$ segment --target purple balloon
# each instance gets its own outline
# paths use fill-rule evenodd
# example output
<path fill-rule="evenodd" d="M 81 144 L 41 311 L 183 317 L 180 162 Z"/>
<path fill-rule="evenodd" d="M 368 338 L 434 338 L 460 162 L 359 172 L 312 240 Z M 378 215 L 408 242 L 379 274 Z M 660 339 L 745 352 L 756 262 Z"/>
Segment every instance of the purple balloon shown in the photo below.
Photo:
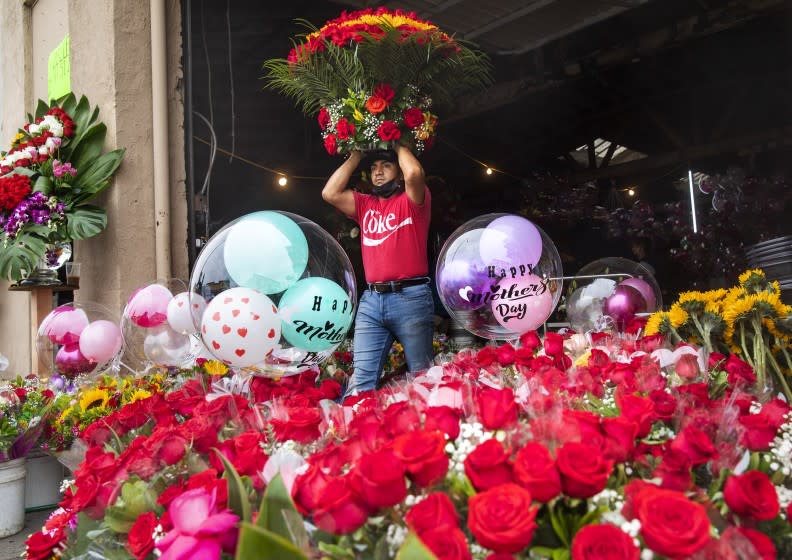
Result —
<path fill-rule="evenodd" d="M 646 307 L 646 303 L 641 293 L 636 289 L 630 286 L 618 285 L 615 289 L 613 294 L 606 299 L 603 305 L 603 314 L 612 317 L 621 330 L 634 318 L 636 313 L 645 311 Z"/>
<path fill-rule="evenodd" d="M 639 291 L 644 299 L 645 303 L 645 311 L 649 312 L 653 312 L 657 310 L 656 301 L 656 297 L 653 289 L 650 284 L 641 278 L 633 277 L 623 281 L 618 285 L 629 286 Z"/>
<path fill-rule="evenodd" d="M 533 265 L 537 264 L 541 257 L 543 249 L 542 238 L 536 226 L 527 219 L 514 215 L 507 215 L 494 219 L 485 229 L 481 236 L 479 248 L 481 260 L 485 263 L 504 267 Z"/>
<path fill-rule="evenodd" d="M 468 311 L 480 308 L 485 304 L 475 295 L 485 293 L 488 289 L 489 280 L 486 271 L 481 263 L 460 261 L 446 262 L 444 267 L 438 273 L 437 281 L 439 294 L 446 306 L 454 310 Z"/>
<path fill-rule="evenodd" d="M 57 353 L 55 359 L 56 370 L 65 377 L 71 379 L 77 375 L 91 371 L 97 365 L 86 358 L 81 352 L 78 344 L 70 344 L 60 348 Z"/>
<path fill-rule="evenodd" d="M 81 334 L 79 344 L 80 351 L 90 360 L 95 364 L 104 362 L 116 356 L 123 344 L 123 339 L 120 328 L 114 323 L 106 320 L 98 320 L 89 324 Z"/>

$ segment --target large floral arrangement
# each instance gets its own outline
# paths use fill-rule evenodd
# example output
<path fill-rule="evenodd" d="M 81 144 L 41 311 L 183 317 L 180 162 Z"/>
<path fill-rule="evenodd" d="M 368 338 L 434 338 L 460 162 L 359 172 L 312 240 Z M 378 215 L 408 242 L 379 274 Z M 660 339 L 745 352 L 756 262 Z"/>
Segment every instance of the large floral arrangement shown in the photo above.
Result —
<path fill-rule="evenodd" d="M 317 384 L 317 371 L 280 379 L 247 378 L 235 372 L 189 380 L 178 389 L 136 401 L 82 433 L 89 449 L 60 507 L 26 545 L 29 559 L 60 557 L 209 558 L 386 558 L 495 559 L 786 558 L 792 554 L 792 418 L 789 405 L 780 399 L 759 400 L 749 363 L 708 358 L 706 349 L 686 344 L 671 345 L 664 336 L 549 334 L 543 340 L 528 332 L 516 348 L 508 344 L 462 351 L 408 383 L 336 402 L 341 387 L 331 379 Z"/>
<path fill-rule="evenodd" d="M 24 378 L 18 377 L 0 386 L 0 462 L 11 460 L 26 456 L 30 450 L 36 446 L 43 431 L 48 426 L 47 419 L 50 412 L 55 394 L 48 386 L 40 382 L 36 376 L 32 375 Z"/>
<path fill-rule="evenodd" d="M 740 276 L 738 285 L 729 289 L 710 290 L 706 292 L 692 291 L 682 293 L 668 311 L 660 311 L 651 316 L 647 324 L 647 333 L 652 334 L 659 332 L 667 335 L 677 342 L 686 341 L 704 345 L 715 356 L 731 360 L 742 357 L 756 374 L 758 385 L 771 389 L 774 379 L 778 390 L 783 392 L 788 402 L 792 402 L 792 391 L 790 387 L 792 376 L 792 360 L 788 349 L 792 333 L 792 306 L 783 304 L 778 282 L 769 282 L 762 270 L 747 270 Z"/>
<path fill-rule="evenodd" d="M 417 152 L 431 146 L 434 140 L 438 118 L 429 109 L 450 104 L 454 95 L 469 89 L 483 87 L 490 82 L 490 66 L 486 57 L 466 43 L 451 37 L 430 22 L 419 19 L 415 14 L 381 8 L 345 13 L 318 29 L 303 21 L 310 32 L 297 39 L 287 58 L 270 60 L 265 63 L 270 86 L 293 98 L 306 114 L 317 114 L 326 150 L 332 155 L 388 147 L 398 141 L 410 146 Z"/>
<path fill-rule="evenodd" d="M 107 188 L 123 156 L 123 148 L 102 154 L 106 126 L 98 120 L 98 109 L 93 109 L 85 97 L 78 99 L 71 94 L 50 105 L 40 100 L 35 113 L 14 138 L 8 151 L 0 153 L 0 277 L 17 280 L 34 269 L 38 261 L 45 256 L 48 244 L 86 238 L 99 234 L 106 226 L 107 220 L 105 210 L 87 202 Z"/>

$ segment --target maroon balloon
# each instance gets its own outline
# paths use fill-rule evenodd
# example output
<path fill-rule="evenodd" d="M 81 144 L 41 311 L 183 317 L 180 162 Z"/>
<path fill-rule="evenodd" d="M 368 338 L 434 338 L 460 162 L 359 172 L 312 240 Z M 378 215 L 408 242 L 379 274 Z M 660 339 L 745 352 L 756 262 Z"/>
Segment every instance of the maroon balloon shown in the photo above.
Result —
<path fill-rule="evenodd" d="M 55 359 L 55 365 L 58 373 L 70 379 L 80 374 L 91 371 L 96 365 L 86 358 L 79 350 L 79 344 L 70 344 L 60 348 L 57 353 Z"/>
<path fill-rule="evenodd" d="M 603 305 L 603 314 L 608 315 L 614 319 L 620 330 L 634 318 L 636 313 L 642 312 L 646 310 L 646 302 L 641 292 L 631 286 L 623 285 L 618 285 L 614 291 L 605 301 Z"/>
<path fill-rule="evenodd" d="M 640 292 L 644 299 L 646 304 L 646 309 L 643 311 L 653 312 L 657 310 L 657 300 L 652 286 L 646 281 L 640 278 L 635 277 L 629 278 L 621 282 L 620 285 L 632 287 Z"/>

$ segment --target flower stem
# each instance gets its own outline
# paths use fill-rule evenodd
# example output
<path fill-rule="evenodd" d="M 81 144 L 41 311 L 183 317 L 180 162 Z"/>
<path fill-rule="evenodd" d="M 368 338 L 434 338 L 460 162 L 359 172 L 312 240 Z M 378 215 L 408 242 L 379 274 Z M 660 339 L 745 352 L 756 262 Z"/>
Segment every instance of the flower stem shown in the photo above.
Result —
<path fill-rule="evenodd" d="M 744 324 L 740 321 L 740 329 L 741 347 L 745 360 L 755 369 L 756 369 L 754 364 L 748 351 L 745 332 Z"/>
<path fill-rule="evenodd" d="M 786 398 L 787 402 L 792 402 L 792 391 L 790 387 L 785 378 L 785 376 L 779 365 L 777 361 L 768 348 L 767 354 L 771 363 L 773 370 L 776 374 L 779 381 L 781 385 L 781 389 L 784 394 Z"/>

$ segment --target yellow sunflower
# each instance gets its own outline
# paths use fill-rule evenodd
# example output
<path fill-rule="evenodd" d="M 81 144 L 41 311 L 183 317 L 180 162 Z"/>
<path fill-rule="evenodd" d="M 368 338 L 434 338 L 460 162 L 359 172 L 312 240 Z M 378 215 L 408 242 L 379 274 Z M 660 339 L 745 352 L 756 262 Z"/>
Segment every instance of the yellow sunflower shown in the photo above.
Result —
<path fill-rule="evenodd" d="M 750 269 L 742 273 L 738 278 L 740 285 L 744 286 L 751 280 L 755 280 L 766 281 L 765 273 L 760 269 Z"/>
<path fill-rule="evenodd" d="M 136 389 L 129 398 L 127 402 L 132 403 L 149 397 L 153 394 L 148 391 L 143 389 Z"/>
<path fill-rule="evenodd" d="M 58 423 L 61 424 L 65 421 L 68 416 L 73 412 L 74 408 L 75 407 L 71 406 L 67 408 L 61 413 L 61 414 L 58 419 Z"/>
<path fill-rule="evenodd" d="M 207 374 L 214 376 L 220 376 L 224 375 L 228 372 L 229 368 L 225 364 L 218 360 L 209 360 L 204 363 L 203 367 Z"/>
<path fill-rule="evenodd" d="M 668 319 L 668 313 L 660 311 L 651 315 L 648 319 L 644 329 L 644 334 L 648 336 L 660 333 L 663 322 Z"/>
<path fill-rule="evenodd" d="M 110 397 L 108 393 L 101 389 L 95 388 L 93 389 L 89 389 L 83 392 L 79 401 L 80 407 L 84 412 L 92 408 L 97 408 L 104 409 Z"/>
<path fill-rule="evenodd" d="M 676 302 L 670 309 L 668 313 L 668 317 L 671 323 L 674 328 L 679 328 L 687 322 L 689 315 L 687 311 L 683 309 L 679 302 Z"/>

